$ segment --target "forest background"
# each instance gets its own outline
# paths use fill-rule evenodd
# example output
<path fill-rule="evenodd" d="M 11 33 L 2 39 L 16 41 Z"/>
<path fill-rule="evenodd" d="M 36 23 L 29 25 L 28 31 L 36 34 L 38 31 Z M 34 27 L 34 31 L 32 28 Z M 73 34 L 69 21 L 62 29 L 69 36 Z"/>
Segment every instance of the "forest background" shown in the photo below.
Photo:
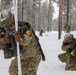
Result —
<path fill-rule="evenodd" d="M 26 21 L 30 23 L 31 23 L 31 24 L 35 31 L 39 31 L 43 29 L 45 31 L 58 31 L 59 26 L 59 22 L 60 22 L 61 28 L 61 30 L 64 30 L 64 25 L 65 25 L 67 21 L 67 16 L 68 18 L 69 24 L 71 25 L 71 29 L 72 31 L 76 30 L 76 25 L 75 27 L 76 23 L 76 0 L 18 0 L 18 15 L 19 13 L 18 18 L 18 20 L 21 21 Z M 0 14 L 3 10 L 14 11 L 13 4 L 13 0 L 0 0 Z M 58 12 L 61 11 L 61 13 Z M 61 15 L 61 17 L 58 16 Z M 68 12 L 68 17 L 67 15 Z M 60 8 L 62 9 L 59 9 Z"/>

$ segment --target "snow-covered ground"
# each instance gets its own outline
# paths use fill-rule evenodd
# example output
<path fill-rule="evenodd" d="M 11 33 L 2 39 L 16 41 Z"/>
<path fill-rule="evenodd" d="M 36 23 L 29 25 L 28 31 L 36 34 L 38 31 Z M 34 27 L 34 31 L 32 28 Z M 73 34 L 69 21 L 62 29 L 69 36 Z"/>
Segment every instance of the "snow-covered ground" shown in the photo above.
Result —
<path fill-rule="evenodd" d="M 65 34 L 63 31 L 62 33 L 60 41 L 58 38 L 58 32 L 54 31 L 50 32 L 43 33 L 43 36 L 39 36 L 37 31 L 36 33 L 39 38 L 39 41 L 41 45 L 43 50 L 46 57 L 46 61 L 41 61 L 38 69 L 37 75 L 76 75 L 76 72 L 74 71 L 65 71 L 65 63 L 63 63 L 59 61 L 57 56 L 59 56 L 57 55 L 63 52 L 61 49 L 61 45 L 62 45 L 63 38 Z M 3 52 L 1 49 L 0 54 L 0 75 L 9 75 L 8 70 L 10 63 L 12 59 L 4 59 Z M 75 33 L 74 31 L 70 33 L 74 34 L 74 37 L 76 37 L 76 31 Z"/>

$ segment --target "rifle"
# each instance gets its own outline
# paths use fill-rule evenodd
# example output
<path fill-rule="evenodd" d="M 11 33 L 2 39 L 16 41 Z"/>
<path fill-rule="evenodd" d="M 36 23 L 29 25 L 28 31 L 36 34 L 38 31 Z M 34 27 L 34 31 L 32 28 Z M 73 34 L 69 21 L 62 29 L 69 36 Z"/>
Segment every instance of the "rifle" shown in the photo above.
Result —
<path fill-rule="evenodd" d="M 76 51 L 76 39 L 72 42 L 73 48 L 71 49 L 73 49 L 75 53 Z"/>
<path fill-rule="evenodd" d="M 68 43 L 64 43 L 63 41 L 63 45 L 66 46 L 72 44 L 72 48 L 69 48 L 68 51 L 70 51 L 74 50 L 75 53 L 76 51 L 76 39 L 74 39 L 74 41 Z"/>
<path fill-rule="evenodd" d="M 6 32 L 6 34 L 10 39 L 12 48 L 13 48 L 14 55 L 17 56 L 17 48 L 15 40 L 13 35 L 15 31 L 16 30 L 11 30 L 8 28 Z"/>
<path fill-rule="evenodd" d="M 73 56 L 76 56 L 76 41 L 75 39 L 72 43 L 73 47 L 72 46 L 72 51 L 69 53 Z"/>

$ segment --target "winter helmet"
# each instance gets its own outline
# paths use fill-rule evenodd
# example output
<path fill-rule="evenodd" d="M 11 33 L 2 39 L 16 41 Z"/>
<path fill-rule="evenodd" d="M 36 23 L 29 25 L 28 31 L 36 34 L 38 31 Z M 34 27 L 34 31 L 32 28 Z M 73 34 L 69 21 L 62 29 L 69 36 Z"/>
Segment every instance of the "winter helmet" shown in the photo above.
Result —
<path fill-rule="evenodd" d="M 2 12 L 0 15 L 1 21 L 0 27 L 3 27 L 8 26 L 12 23 L 14 22 L 14 15 L 10 12 L 6 11 L 6 13 Z"/>
<path fill-rule="evenodd" d="M 66 33 L 64 37 L 65 40 L 70 39 L 74 38 L 73 37 L 73 35 L 69 33 Z"/>

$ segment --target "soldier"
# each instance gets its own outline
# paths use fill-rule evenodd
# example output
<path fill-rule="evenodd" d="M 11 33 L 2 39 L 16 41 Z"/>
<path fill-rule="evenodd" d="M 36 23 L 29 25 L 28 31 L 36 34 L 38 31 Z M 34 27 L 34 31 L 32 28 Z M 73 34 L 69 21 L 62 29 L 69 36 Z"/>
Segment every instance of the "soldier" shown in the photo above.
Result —
<path fill-rule="evenodd" d="M 62 62 L 66 63 L 65 70 L 73 71 L 76 70 L 76 41 L 73 36 L 73 35 L 68 33 L 64 36 L 64 40 L 63 43 L 61 47 L 63 51 L 67 51 L 66 52 L 58 55 L 59 60 Z"/>
<path fill-rule="evenodd" d="M 19 27 L 17 32 L 15 32 L 15 22 L 11 20 L 13 18 L 9 17 L 11 21 L 8 21 L 8 18 L 5 23 L 6 23 L 4 28 L 5 28 L 7 36 L 9 36 L 10 41 L 11 45 L 10 47 L 14 48 L 13 49 L 13 53 L 15 57 L 11 62 L 9 69 L 9 74 L 12 75 L 18 75 L 18 71 L 17 60 L 16 51 L 17 53 L 16 49 L 17 51 L 16 46 L 16 42 L 19 42 L 20 50 L 21 54 L 20 58 L 21 56 L 21 61 L 22 75 L 36 75 L 38 66 L 40 62 L 41 58 L 42 55 L 42 60 L 45 61 L 45 55 L 44 55 L 40 45 L 39 43 L 39 39 L 38 38 L 35 34 L 31 26 L 28 22 L 18 22 Z M 3 42 L 5 40 L 4 38 Z M 11 38 L 12 35 L 12 40 Z M 10 22 L 12 23 L 9 23 Z"/>
<path fill-rule="evenodd" d="M 71 29 L 71 25 L 70 27 L 69 23 L 65 23 L 67 24 L 64 26 L 65 31 L 67 32 L 65 33 L 70 33 Z"/>
<path fill-rule="evenodd" d="M 11 44 L 10 35 L 8 33 L 11 33 L 9 32 L 7 33 L 7 29 L 8 25 L 12 23 L 14 20 L 13 21 L 13 16 L 10 12 L 7 17 L 7 18 L 6 20 L 4 16 L 4 20 L 1 21 L 1 23 L 0 28 L 1 26 L 0 31 L 0 39 L 1 37 L 0 42 L 0 46 L 3 48 L 1 48 L 4 52 L 4 57 L 5 59 L 13 57 L 13 49 L 11 48 L 13 48 Z M 1 18 L 3 19 L 2 16 Z M 5 13 L 5 15 L 6 15 L 6 14 Z"/>
<path fill-rule="evenodd" d="M 39 37 L 40 35 L 41 37 L 44 32 L 42 28 L 39 33 Z"/>

